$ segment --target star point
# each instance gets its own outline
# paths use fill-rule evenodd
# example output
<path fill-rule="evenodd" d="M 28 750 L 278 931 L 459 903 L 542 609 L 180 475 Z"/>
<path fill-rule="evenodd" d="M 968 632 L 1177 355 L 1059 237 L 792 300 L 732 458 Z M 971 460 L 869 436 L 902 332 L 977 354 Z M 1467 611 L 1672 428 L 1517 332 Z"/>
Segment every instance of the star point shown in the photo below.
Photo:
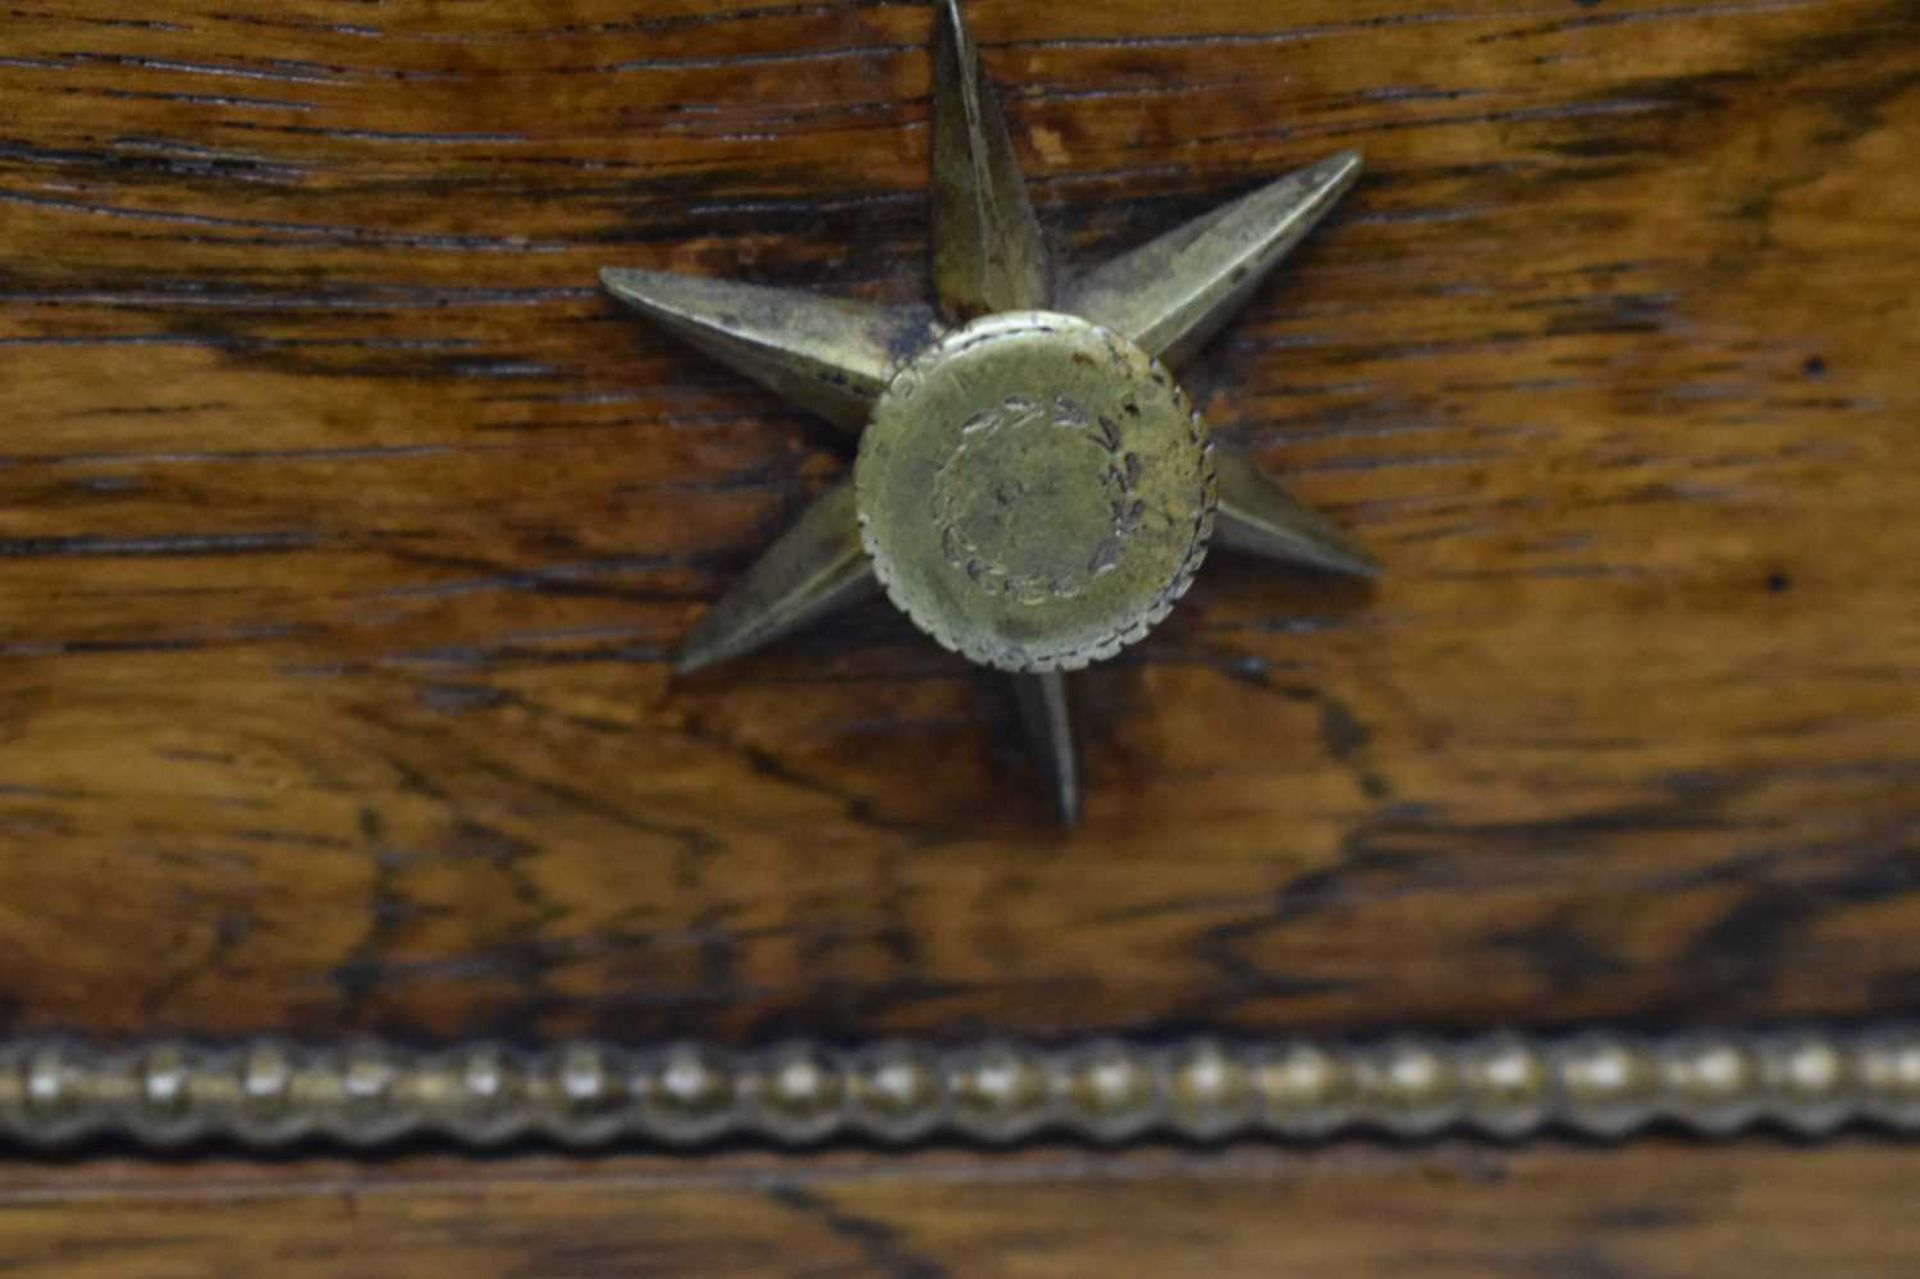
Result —
<path fill-rule="evenodd" d="M 674 661 L 676 673 L 687 674 L 747 654 L 822 617 L 874 595 L 880 587 L 860 539 L 852 484 L 842 481 L 812 502 L 801 516 L 702 617 L 682 645 Z"/>
<path fill-rule="evenodd" d="M 1232 551 L 1367 579 L 1380 565 L 1328 519 L 1297 502 L 1245 456 L 1215 447 L 1167 370 L 1191 358 L 1359 177 L 1361 156 L 1346 150 L 1274 181 L 1073 279 L 1057 279 L 992 85 L 956 0 L 939 0 L 933 31 L 933 307 L 893 307 L 729 281 L 613 267 L 601 272 L 609 292 L 697 348 L 861 438 L 856 474 L 820 496 L 694 626 L 674 664 L 682 674 L 739 657 L 881 590 L 942 645 L 1010 673 L 1021 719 L 1063 825 L 1078 824 L 1083 795 L 1066 672 L 1141 638 L 1184 591 L 1210 539 Z"/>
<path fill-rule="evenodd" d="M 614 296 L 703 352 L 768 387 L 789 401 L 853 432 L 863 426 L 899 359 L 919 348 L 936 329 L 929 311 L 920 307 L 889 307 L 847 299 L 710 278 L 622 268 L 604 268 L 601 283 Z"/>
<path fill-rule="evenodd" d="M 1036 761 L 1048 781 L 1055 812 L 1062 825 L 1070 829 L 1080 825 L 1083 793 L 1080 786 L 1078 748 L 1072 728 L 1072 714 L 1067 678 L 1061 671 L 1012 676 L 1018 710 Z"/>

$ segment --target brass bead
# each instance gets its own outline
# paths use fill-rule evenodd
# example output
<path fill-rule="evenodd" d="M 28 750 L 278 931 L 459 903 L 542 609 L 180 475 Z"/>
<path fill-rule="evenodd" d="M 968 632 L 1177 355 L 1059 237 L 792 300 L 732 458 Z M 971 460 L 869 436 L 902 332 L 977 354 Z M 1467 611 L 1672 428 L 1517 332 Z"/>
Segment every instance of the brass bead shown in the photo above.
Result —
<path fill-rule="evenodd" d="M 995 1042 L 955 1053 L 947 1063 L 947 1085 L 954 1121 L 968 1135 L 989 1140 L 1013 1140 L 1037 1130 L 1051 1118 L 1049 1083 L 1043 1059 L 1029 1047 L 1006 1042 Z"/>
<path fill-rule="evenodd" d="M 1903 1132 L 1920 1130 L 1920 1026 L 1908 1024 L 1881 1028 L 1861 1035 L 1855 1046 L 1855 1067 L 1861 1084 L 1864 1112 L 1875 1121 Z"/>
<path fill-rule="evenodd" d="M 73 1142 L 102 1129 L 107 1114 L 98 1103 L 99 1071 L 84 1048 L 59 1040 L 47 1040 L 33 1045 L 14 1062 L 19 1104 L 13 1115 L 13 1127 L 22 1137 L 35 1144 L 58 1145 Z"/>
<path fill-rule="evenodd" d="M 1171 1050 L 1167 1063 L 1167 1108 L 1173 1123 L 1184 1135 L 1203 1140 L 1218 1138 L 1245 1127 L 1253 1120 L 1256 1102 L 1253 1074 L 1240 1054 L 1216 1040 L 1204 1039 L 1183 1044 Z"/>
<path fill-rule="evenodd" d="M 1458 1052 L 1458 1075 L 1466 1119 L 1483 1132 L 1512 1141 L 1538 1130 L 1552 1109 L 1553 1074 L 1546 1056 L 1533 1041 L 1511 1032 L 1501 1032 L 1468 1042 Z"/>
<path fill-rule="evenodd" d="M 251 1144 L 271 1145 L 293 1140 L 310 1132 L 314 1121 L 311 1110 L 295 1104 L 295 1083 L 300 1069 L 299 1052 L 280 1040 L 265 1038 L 252 1041 L 231 1056 L 228 1067 L 235 1081 L 238 1096 L 232 1112 L 232 1123 L 235 1133 Z"/>
<path fill-rule="evenodd" d="M 1854 1118 L 1860 1099 L 1852 1058 L 1831 1035 L 1813 1030 L 1788 1030 L 1758 1036 L 1753 1045 L 1761 1097 L 1765 1112 L 1776 1121 L 1804 1135 L 1829 1133 Z"/>
<path fill-rule="evenodd" d="M 1352 1123 L 1358 1101 L 1357 1083 L 1351 1062 L 1343 1054 L 1306 1041 L 1295 1041 L 1260 1054 L 1252 1071 L 1261 1121 L 1271 1130 L 1292 1137 L 1317 1138 L 1326 1136 Z"/>
<path fill-rule="evenodd" d="M 1152 1125 L 1159 1116 L 1160 1088 L 1155 1064 L 1148 1054 L 1121 1042 L 1110 1040 L 1097 1042 L 1067 1054 L 1059 1064 L 1059 1080 L 1066 1117 L 1078 1130 L 1103 1141 L 1116 1141 L 1132 1136 Z"/>
<path fill-rule="evenodd" d="M 1616 1139 L 1644 1125 L 1654 1117 L 1660 1096 L 1660 1076 L 1651 1054 L 1634 1038 L 1609 1031 L 1583 1032 L 1557 1045 L 1549 1054 L 1554 1070 L 1559 1117 L 1585 1133 Z"/>
<path fill-rule="evenodd" d="M 393 1139 L 412 1127 L 416 1117 L 400 1104 L 399 1091 L 405 1065 L 400 1054 L 378 1042 L 366 1041 L 352 1044 L 335 1057 L 315 1056 L 297 1086 L 309 1088 L 328 1101 L 320 1117 L 320 1124 L 338 1138 L 360 1145 L 374 1145 Z"/>
<path fill-rule="evenodd" d="M 1358 1091 L 1360 1116 L 1398 1136 L 1422 1136 L 1441 1130 L 1457 1120 L 1463 1107 L 1455 1066 L 1443 1049 L 1428 1040 L 1412 1037 L 1400 1037 L 1355 1053 L 1354 1072 Z"/>
<path fill-rule="evenodd" d="M 196 1075 L 202 1067 L 198 1054 L 182 1043 L 162 1042 L 150 1046 L 129 1064 L 134 1093 L 127 1111 L 128 1126 L 141 1140 L 161 1145 L 176 1145 L 190 1140 L 202 1133 L 205 1118 L 196 1105 Z"/>
<path fill-rule="evenodd" d="M 926 1047 L 903 1042 L 889 1042 L 872 1046 L 857 1055 L 852 1069 L 851 1100 L 855 1119 L 865 1131 L 891 1141 L 908 1141 L 922 1136 L 933 1130 L 945 1116 L 943 1081 L 938 1056 Z"/>
<path fill-rule="evenodd" d="M 531 1122 L 526 1068 L 516 1054 L 496 1044 L 479 1043 L 413 1063 L 400 1088 L 400 1104 L 414 1112 L 423 1122 L 472 1142 L 486 1144 L 508 1140 L 526 1130 Z"/>
<path fill-rule="evenodd" d="M 641 1058 L 632 1077 L 631 1089 L 640 1101 L 640 1117 L 648 1134 L 670 1143 L 689 1144 L 713 1139 L 733 1127 L 737 1094 L 732 1059 L 718 1051 L 693 1044 L 679 1044 Z"/>
<path fill-rule="evenodd" d="M 1735 1132 L 1752 1122 L 1761 1109 L 1757 1066 L 1746 1045 L 1733 1035 L 1707 1032 L 1685 1035 L 1662 1044 L 1656 1054 L 1661 1086 L 1661 1113 L 1708 1135 L 1723 1135 Z"/>
<path fill-rule="evenodd" d="M 531 1084 L 537 1102 L 538 1120 L 545 1132 L 572 1144 L 595 1144 L 612 1139 L 624 1129 L 629 1119 L 629 1065 L 619 1053 L 601 1045 L 589 1043 L 569 1043 L 546 1055 Z"/>
<path fill-rule="evenodd" d="M 817 1047 L 806 1044 L 789 1044 L 774 1048 L 759 1059 L 753 1076 L 758 1119 L 766 1134 L 786 1142 L 809 1142 L 819 1140 L 837 1129 L 842 1119 L 847 1090 L 840 1060 Z"/>

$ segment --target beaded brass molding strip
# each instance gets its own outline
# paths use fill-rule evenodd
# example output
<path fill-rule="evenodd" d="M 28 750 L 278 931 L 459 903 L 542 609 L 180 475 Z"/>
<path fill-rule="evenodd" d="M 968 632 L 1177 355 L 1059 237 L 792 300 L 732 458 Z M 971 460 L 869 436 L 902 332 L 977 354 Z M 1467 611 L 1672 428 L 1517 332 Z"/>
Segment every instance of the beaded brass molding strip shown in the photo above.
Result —
<path fill-rule="evenodd" d="M 1764 1126 L 1811 1136 L 1859 1123 L 1901 1136 L 1920 1136 L 1920 1025 L 1890 1024 L 1859 1030 L 1690 1031 L 1652 1038 L 1595 1029 L 1555 1037 L 1506 1032 L 1446 1041 L 1405 1035 L 1372 1042 L 1189 1039 L 1155 1046 L 1103 1039 L 1046 1049 L 1011 1040 L 948 1048 L 897 1040 L 846 1050 L 805 1042 L 736 1053 L 684 1042 L 634 1050 L 576 1041 L 529 1053 L 487 1042 L 425 1052 L 370 1041 L 317 1047 L 264 1038 L 221 1046 L 162 1039 L 111 1049 L 63 1039 L 0 1040 L 0 1143 L 37 1149 L 114 1139 L 160 1148 L 221 1139 L 260 1149 L 314 1139 L 364 1149 L 410 1138 L 475 1148 L 526 1138 L 570 1146 L 701 1146 L 721 1139 L 801 1146 L 851 1139 L 896 1143 L 953 1139 L 995 1143 L 1056 1134 L 1113 1143 L 1146 1137 L 1319 1139 L 1361 1132 L 1411 1139 L 1462 1131 L 1513 1140 L 1555 1131 L 1618 1139 L 1660 1122 L 1716 1136 Z"/>

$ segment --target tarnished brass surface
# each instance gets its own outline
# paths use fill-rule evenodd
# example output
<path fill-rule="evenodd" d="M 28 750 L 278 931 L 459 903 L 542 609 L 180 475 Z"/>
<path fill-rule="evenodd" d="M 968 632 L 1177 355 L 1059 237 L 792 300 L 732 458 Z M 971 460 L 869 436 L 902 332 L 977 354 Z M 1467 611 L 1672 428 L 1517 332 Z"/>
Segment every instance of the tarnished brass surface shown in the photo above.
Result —
<path fill-rule="evenodd" d="M 932 316 L 922 307 L 885 307 L 854 300 L 669 273 L 607 268 L 600 275 L 607 290 L 699 349 L 765 385 L 784 398 L 843 427 L 858 431 L 869 417 L 873 403 L 901 359 L 917 350 L 933 332 Z"/>
<path fill-rule="evenodd" d="M 1245 456 L 1223 448 L 1215 457 L 1218 491 L 1216 538 L 1221 547 L 1321 570 L 1360 577 L 1372 577 L 1379 572 L 1379 563 L 1322 515 L 1296 501 Z"/>
<path fill-rule="evenodd" d="M 981 71 L 977 49 L 956 0 L 948 0 L 934 23 L 934 132 L 932 169 L 935 285 L 942 317 L 957 322 L 988 312 L 1043 308 L 1050 302 L 1050 266 L 1043 239 L 1012 146 L 994 85 Z"/>
<path fill-rule="evenodd" d="M 861 442 L 855 480 L 862 535 L 891 600 L 938 642 L 978 662 L 1015 672 L 1080 668 L 1143 636 L 1185 590 L 1204 555 L 1214 507 L 1214 475 L 1204 428 L 1169 374 L 1130 341 L 1084 320 L 1046 312 L 1014 312 L 982 318 L 931 346 L 890 383 Z"/>
<path fill-rule="evenodd" d="M 863 434 L 855 484 L 834 489 L 697 625 L 678 662 L 683 672 L 743 654 L 870 592 L 877 577 L 894 603 L 935 640 L 979 663 L 1048 680 L 1019 687 L 1024 722 L 1069 825 L 1081 809 L 1068 699 L 1056 672 L 1081 668 L 1142 637 L 1188 588 L 1218 517 L 1223 545 L 1285 562 L 1366 577 L 1378 567 L 1328 521 L 1294 501 L 1243 458 L 1222 458 L 1220 481 L 1203 426 L 1160 362 L 1184 360 L 1241 306 L 1268 271 L 1318 222 L 1360 173 L 1360 156 L 1347 150 L 1265 186 L 1059 287 L 994 91 L 956 0 L 943 0 L 933 35 L 932 255 L 937 310 L 948 331 L 923 308 L 888 308 L 771 288 L 620 269 L 602 272 L 608 290 L 697 346 L 802 406 Z"/>
<path fill-rule="evenodd" d="M 1072 703 L 1066 677 L 1061 671 L 1015 675 L 1012 681 L 1022 723 L 1053 796 L 1056 811 L 1064 826 L 1077 826 L 1081 813 L 1078 748 L 1072 730 Z"/>
<path fill-rule="evenodd" d="M 1451 1039 L 1409 1034 L 1368 1042 L 1303 1037 L 1234 1039 L 1188 1036 L 1160 1044 L 1089 1038 L 1050 1047 L 1008 1038 L 957 1044 L 905 1038 L 852 1048 L 800 1040 L 737 1053 L 706 1042 L 672 1041 L 629 1048 L 575 1039 L 533 1053 L 476 1039 L 434 1051 L 369 1039 L 322 1046 L 261 1037 L 220 1045 L 164 1037 L 119 1047 L 52 1037 L 0 1038 L 0 1149 L 63 1149 L 106 1138 L 162 1149 L 233 1140 L 257 1150 L 306 1141 L 373 1149 L 411 1139 L 464 1148 L 530 1139 L 577 1147 L 703 1147 L 727 1141 L 779 1146 L 852 1138 L 887 1143 L 964 1141 L 1002 1143 L 1064 1132 L 1109 1143 L 1150 1134 L 1200 1142 L 1252 1137 L 1300 1143 L 1373 1134 L 1405 1142 L 1471 1134 L 1513 1141 L 1559 1131 L 1613 1141 L 1661 1127 L 1720 1137 L 1767 1127 L 1809 1138 L 1865 1127 L 1896 1139 L 1920 1135 L 1920 1026 L 1890 1022 L 1862 1028 L 1720 1028 L 1645 1035 L 1597 1030 L 1548 1035 L 1506 1029 Z"/>
<path fill-rule="evenodd" d="M 749 652 L 832 611 L 873 594 L 877 585 L 870 563 L 860 543 L 851 484 L 841 483 L 814 502 L 802 516 L 756 563 L 727 596 L 706 613 L 683 645 L 675 665 L 683 674 Z"/>
<path fill-rule="evenodd" d="M 1272 265 L 1304 237 L 1360 175 L 1362 159 L 1349 149 L 1288 175 L 1093 270 L 1069 285 L 1061 299 L 1061 308 L 1125 332 L 1149 353 L 1177 367 L 1238 310 Z"/>

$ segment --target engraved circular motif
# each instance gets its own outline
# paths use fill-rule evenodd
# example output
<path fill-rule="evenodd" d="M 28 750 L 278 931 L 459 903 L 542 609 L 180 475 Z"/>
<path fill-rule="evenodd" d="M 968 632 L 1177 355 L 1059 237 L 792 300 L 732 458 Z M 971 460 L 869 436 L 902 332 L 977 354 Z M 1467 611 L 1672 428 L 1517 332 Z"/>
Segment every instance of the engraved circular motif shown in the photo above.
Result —
<path fill-rule="evenodd" d="M 1138 455 L 1123 451 L 1119 431 L 1111 421 L 1094 419 L 1082 404 L 1067 395 L 1056 395 L 1050 404 L 1015 392 L 998 405 L 975 414 L 961 429 L 959 443 L 935 476 L 935 518 L 947 563 L 963 571 L 988 593 L 1010 592 L 1027 604 L 1076 597 L 1117 564 L 1120 553 L 1143 517 L 1144 504 L 1138 493 Z M 1094 473 L 1107 494 L 1107 504 L 1060 510 L 1051 500 Z M 1088 522 L 1085 528 L 1061 528 L 1060 520 L 1076 513 Z"/>
<path fill-rule="evenodd" d="M 1213 464 L 1204 428 L 1166 371 L 1127 339 L 1076 317 L 1029 311 L 988 316 L 939 339 L 899 372 L 878 402 L 855 468 L 862 537 L 891 599 L 934 639 L 976 661 L 1013 671 L 1073 669 L 1108 655 L 1145 634 L 1184 592 L 1205 552 L 1215 505 Z"/>

